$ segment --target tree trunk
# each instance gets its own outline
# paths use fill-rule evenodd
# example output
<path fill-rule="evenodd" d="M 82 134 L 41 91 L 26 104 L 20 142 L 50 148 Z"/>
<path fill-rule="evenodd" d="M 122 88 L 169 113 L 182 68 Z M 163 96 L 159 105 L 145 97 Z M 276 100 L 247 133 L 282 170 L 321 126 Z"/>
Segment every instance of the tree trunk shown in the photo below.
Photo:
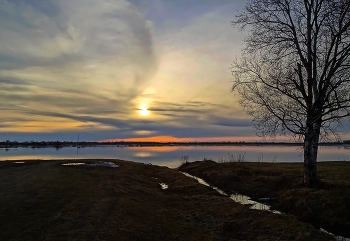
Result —
<path fill-rule="evenodd" d="M 317 175 L 317 161 L 318 147 L 321 122 L 317 122 L 312 125 L 308 126 L 305 134 L 304 145 L 304 185 L 308 187 L 311 187 L 317 184 L 318 180 Z"/>
<path fill-rule="evenodd" d="M 315 171 L 316 181 L 318 181 L 317 174 L 317 167 L 316 169 L 317 163 L 318 150 L 319 142 L 320 131 L 321 125 L 321 121 L 317 122 L 316 122 L 313 127 L 313 134 L 312 151 L 312 161 L 314 164 Z"/>

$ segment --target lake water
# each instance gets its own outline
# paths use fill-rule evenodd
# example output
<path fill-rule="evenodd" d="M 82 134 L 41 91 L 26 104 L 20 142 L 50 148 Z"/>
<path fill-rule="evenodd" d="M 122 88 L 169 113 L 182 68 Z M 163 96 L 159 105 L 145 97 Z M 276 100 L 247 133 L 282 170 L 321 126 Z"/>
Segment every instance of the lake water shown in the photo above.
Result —
<path fill-rule="evenodd" d="M 94 158 L 117 159 L 128 160 L 137 162 L 150 163 L 156 165 L 167 166 L 173 168 L 177 167 L 181 164 L 180 160 L 182 156 L 188 156 L 189 161 L 203 160 L 204 158 L 211 159 L 215 161 L 228 160 L 233 157 L 244 156 L 244 161 L 277 162 L 303 162 L 302 148 L 297 146 L 178 146 L 156 147 L 128 147 L 106 146 L 100 146 L 98 147 L 86 147 L 82 148 L 70 147 L 66 147 L 58 149 L 52 148 L 14 148 L 8 149 L 0 148 L 0 161 L 9 160 L 40 159 L 73 159 Z M 321 146 L 319 149 L 319 161 L 349 161 L 350 147 L 340 146 Z"/>

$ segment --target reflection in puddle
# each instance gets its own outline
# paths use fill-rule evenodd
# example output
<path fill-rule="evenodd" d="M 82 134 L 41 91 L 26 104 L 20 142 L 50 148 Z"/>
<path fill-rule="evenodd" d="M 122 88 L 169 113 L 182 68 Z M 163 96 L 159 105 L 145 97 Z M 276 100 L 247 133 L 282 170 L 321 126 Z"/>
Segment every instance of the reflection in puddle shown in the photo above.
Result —
<path fill-rule="evenodd" d="M 251 209 L 264 210 L 266 210 L 276 214 L 282 214 L 282 213 L 276 210 L 272 210 L 271 211 L 270 206 L 257 202 L 253 201 L 250 197 L 236 193 L 229 196 L 228 194 L 221 190 L 216 187 L 210 185 L 202 179 L 184 172 L 180 172 L 186 176 L 196 179 L 200 184 L 210 187 L 218 192 L 222 195 L 227 196 L 234 201 L 241 204 L 245 205 L 249 205 Z M 335 240 L 342 241 L 350 241 L 350 238 L 346 238 L 341 236 L 335 235 L 321 228 L 320 231 L 327 233 L 331 235 L 337 239 Z M 263 200 L 268 198 L 262 198 L 262 200 Z"/>
<path fill-rule="evenodd" d="M 19 164 L 23 164 L 26 163 L 22 161 L 18 161 L 13 163 Z"/>
<path fill-rule="evenodd" d="M 332 235 L 336 240 L 341 241 L 350 241 L 350 238 L 346 238 L 341 236 L 337 236 L 321 228 L 320 227 L 320 231 L 321 231 L 328 234 Z"/>
<path fill-rule="evenodd" d="M 98 161 L 100 162 L 86 164 L 86 165 L 91 166 L 99 166 L 110 167 L 114 168 L 119 167 L 118 165 L 112 162 L 108 162 Z"/>
<path fill-rule="evenodd" d="M 93 166 L 97 166 L 110 167 L 114 168 L 119 167 L 119 166 L 112 162 L 108 162 L 98 161 L 100 162 L 90 163 L 65 163 L 61 165 L 72 166 L 80 165 Z"/>
<path fill-rule="evenodd" d="M 279 212 L 274 210 L 270 210 L 270 206 L 260 203 L 254 201 L 250 199 L 250 197 L 239 194 L 234 194 L 230 195 L 230 198 L 236 202 L 240 203 L 244 205 L 250 205 L 251 210 L 252 209 L 265 210 L 269 210 L 275 213 L 281 213 Z"/>
<path fill-rule="evenodd" d="M 72 166 L 79 165 L 83 165 L 86 163 L 63 163 L 65 164 L 61 164 L 63 165 Z"/>
<path fill-rule="evenodd" d="M 227 196 L 234 201 L 244 205 L 250 205 L 248 206 L 252 209 L 262 210 L 266 210 L 277 214 L 281 214 L 281 212 L 275 210 L 271 210 L 270 207 L 270 206 L 260 203 L 254 201 L 250 199 L 250 197 L 236 193 L 231 195 L 229 195 L 223 191 L 217 188 L 218 187 L 211 186 L 206 182 L 203 179 L 196 177 L 184 172 L 180 172 L 182 173 L 186 176 L 196 179 L 200 184 L 210 187 L 218 192 L 222 195 Z"/>
<path fill-rule="evenodd" d="M 168 187 L 168 185 L 164 183 L 158 183 L 160 184 L 162 189 L 167 189 Z"/>

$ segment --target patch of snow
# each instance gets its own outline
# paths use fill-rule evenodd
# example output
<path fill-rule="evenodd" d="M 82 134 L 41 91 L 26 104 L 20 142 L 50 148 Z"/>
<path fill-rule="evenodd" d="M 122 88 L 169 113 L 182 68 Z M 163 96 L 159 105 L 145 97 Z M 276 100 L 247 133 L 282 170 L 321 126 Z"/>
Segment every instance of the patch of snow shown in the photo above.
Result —
<path fill-rule="evenodd" d="M 168 188 L 168 185 L 164 183 L 158 183 L 162 186 L 161 187 L 163 190 Z"/>

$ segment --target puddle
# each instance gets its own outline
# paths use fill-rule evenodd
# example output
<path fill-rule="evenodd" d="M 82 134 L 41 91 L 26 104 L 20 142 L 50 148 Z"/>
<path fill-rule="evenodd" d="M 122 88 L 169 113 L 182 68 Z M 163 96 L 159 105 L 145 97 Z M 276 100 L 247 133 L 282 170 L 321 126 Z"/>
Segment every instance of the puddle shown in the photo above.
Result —
<path fill-rule="evenodd" d="M 230 195 L 221 190 L 216 187 L 210 185 L 202 179 L 184 172 L 180 172 L 183 174 L 188 177 L 195 179 L 201 184 L 209 187 L 215 190 L 222 195 L 229 197 L 229 198 L 238 203 L 245 205 L 249 205 L 250 209 L 265 210 L 269 211 L 276 214 L 283 214 L 279 211 L 270 209 L 270 206 L 254 201 L 248 196 L 242 195 L 237 193 Z M 335 235 L 321 228 L 320 231 L 324 232 L 333 236 L 336 240 L 341 241 L 350 241 L 350 238 L 346 238 L 341 236 Z M 259 200 L 269 200 L 269 198 L 262 198 Z"/>
<path fill-rule="evenodd" d="M 277 214 L 281 214 L 282 213 L 276 210 L 271 210 L 269 206 L 262 203 L 257 202 L 250 199 L 250 197 L 239 194 L 232 194 L 231 196 L 230 194 L 230 199 L 232 199 L 234 201 L 244 205 L 249 205 L 251 209 L 264 210 L 266 210 Z"/>
<path fill-rule="evenodd" d="M 100 162 L 90 163 L 65 163 L 60 165 L 73 166 L 81 165 L 92 166 L 97 166 L 110 167 L 114 168 L 119 167 L 119 166 L 112 162 L 108 162 L 98 161 Z"/>
<path fill-rule="evenodd" d="M 324 229 L 320 228 L 320 231 L 328 234 L 333 236 L 336 240 L 341 241 L 350 241 L 350 238 L 346 238 L 341 236 L 334 235 L 334 234 L 329 232 Z"/>
<path fill-rule="evenodd" d="M 97 166 L 110 167 L 115 168 L 119 167 L 118 165 L 112 162 L 108 162 L 100 161 L 99 162 L 86 164 L 86 165 L 91 166 Z"/>
<path fill-rule="evenodd" d="M 81 165 L 85 165 L 85 163 L 65 163 L 61 165 L 70 166 Z"/>
<path fill-rule="evenodd" d="M 210 187 L 215 190 L 222 195 L 229 197 L 231 199 L 236 202 L 244 205 L 248 205 L 250 209 L 265 210 L 278 214 L 281 214 L 281 212 L 275 210 L 271 210 L 270 207 L 270 206 L 251 200 L 251 198 L 247 196 L 236 193 L 231 195 L 229 195 L 223 191 L 216 187 L 210 185 L 202 179 L 191 175 L 187 173 L 183 172 L 180 173 L 182 173 L 186 176 L 196 179 L 200 184 Z"/>
<path fill-rule="evenodd" d="M 168 185 L 164 183 L 159 183 L 161 187 L 163 190 L 168 188 Z"/>
<path fill-rule="evenodd" d="M 26 163 L 22 161 L 18 161 L 13 163 L 19 164 L 23 164 Z"/>

